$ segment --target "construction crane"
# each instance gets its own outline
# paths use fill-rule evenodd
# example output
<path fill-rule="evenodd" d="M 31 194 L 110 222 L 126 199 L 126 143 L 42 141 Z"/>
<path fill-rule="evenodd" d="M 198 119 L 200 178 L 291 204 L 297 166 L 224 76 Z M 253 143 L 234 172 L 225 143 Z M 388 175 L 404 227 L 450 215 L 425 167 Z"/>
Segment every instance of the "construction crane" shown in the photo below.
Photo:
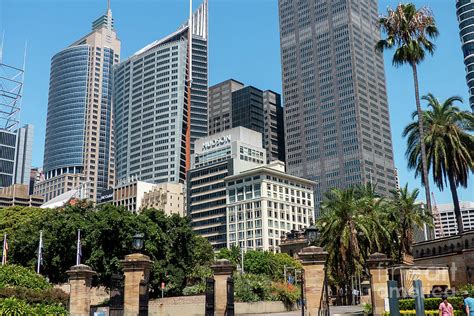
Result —
<path fill-rule="evenodd" d="M 435 222 L 435 228 L 438 232 L 439 235 L 438 238 L 442 238 L 445 237 L 443 225 L 441 221 L 441 216 L 439 211 L 437 205 L 434 193 L 432 192 L 431 191 L 432 196 L 433 206 L 432 212 Z"/>

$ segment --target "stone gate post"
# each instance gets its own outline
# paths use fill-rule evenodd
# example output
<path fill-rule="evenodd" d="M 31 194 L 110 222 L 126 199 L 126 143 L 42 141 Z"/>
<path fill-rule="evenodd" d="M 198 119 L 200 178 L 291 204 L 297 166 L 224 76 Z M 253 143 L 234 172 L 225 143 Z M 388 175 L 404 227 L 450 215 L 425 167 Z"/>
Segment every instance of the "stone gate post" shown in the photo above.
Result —
<path fill-rule="evenodd" d="M 80 265 L 71 266 L 70 270 L 66 271 L 69 277 L 70 291 L 70 295 L 69 310 L 71 316 L 90 316 L 90 293 L 92 276 L 96 274 L 90 267 L 86 265 L 80 264 Z"/>
<path fill-rule="evenodd" d="M 384 254 L 379 253 L 375 253 L 371 255 L 367 261 L 370 275 L 371 279 L 371 290 L 370 288 L 371 302 L 372 306 L 374 315 L 382 315 L 385 310 L 385 298 L 388 298 L 388 283 L 389 279 L 388 268 L 392 261 Z"/>
<path fill-rule="evenodd" d="M 215 285 L 215 316 L 224 316 L 226 312 L 227 300 L 227 279 L 231 276 L 234 269 L 234 265 L 230 263 L 227 259 L 220 259 L 215 262 L 211 267 L 213 271 L 214 275 Z"/>
<path fill-rule="evenodd" d="M 325 264 L 328 253 L 323 248 L 314 246 L 311 246 L 304 248 L 298 253 L 298 257 L 302 264 L 303 265 L 305 282 L 304 295 L 306 302 L 307 311 L 309 316 L 318 315 L 318 310 L 319 310 L 324 288 L 325 270 Z"/>
<path fill-rule="evenodd" d="M 135 316 L 139 315 L 140 305 L 140 297 L 141 291 L 147 290 L 141 285 L 148 283 L 150 273 L 151 263 L 152 262 L 148 256 L 136 253 L 125 256 L 125 260 L 120 261 L 122 262 L 124 274 L 124 316 Z"/>

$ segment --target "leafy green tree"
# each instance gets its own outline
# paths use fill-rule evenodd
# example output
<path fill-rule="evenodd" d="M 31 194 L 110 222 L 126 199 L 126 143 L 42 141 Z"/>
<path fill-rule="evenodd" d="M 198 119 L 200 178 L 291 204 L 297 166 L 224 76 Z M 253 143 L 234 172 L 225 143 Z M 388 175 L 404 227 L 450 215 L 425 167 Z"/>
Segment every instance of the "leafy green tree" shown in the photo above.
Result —
<path fill-rule="evenodd" d="M 66 271 L 76 263 L 76 250 L 77 230 L 81 229 L 82 255 L 82 263 L 89 265 L 98 273 L 96 283 L 109 286 L 113 275 L 121 273 L 122 268 L 120 262 L 125 256 L 134 251 L 131 247 L 133 235 L 139 232 L 144 234 L 144 253 L 153 260 L 150 283 L 153 296 L 160 293 L 161 282 L 166 282 L 167 295 L 178 295 L 188 283 L 197 282 L 197 276 L 190 277 L 194 271 L 201 271 L 204 276 L 214 258 L 212 247 L 206 239 L 195 235 L 191 228 L 189 219 L 177 215 L 167 216 L 161 211 L 150 209 L 138 214 L 134 214 L 122 208 L 107 205 L 96 208 L 87 203 L 77 203 L 60 209 L 46 210 L 18 210 L 17 219 L 23 225 L 14 225 L 8 227 L 8 216 L 12 215 L 12 209 L 0 209 L 0 224 L 4 232 L 9 230 L 9 262 L 15 263 L 34 268 L 37 262 L 37 251 L 40 231 L 42 230 L 44 243 L 42 273 L 54 283 L 67 281 Z M 34 221 L 28 220 L 30 212 L 34 216 Z"/>
<path fill-rule="evenodd" d="M 417 228 L 422 229 L 424 225 L 432 226 L 432 217 L 424 212 L 421 204 L 417 202 L 419 192 L 418 188 L 411 191 L 408 188 L 408 183 L 403 188 L 391 192 L 392 196 L 390 199 L 388 204 L 386 222 L 392 232 L 392 241 L 393 241 L 395 253 L 393 254 L 393 258 L 399 263 L 403 263 L 403 254 L 412 255 L 412 245 L 414 241 L 414 229 Z"/>
<path fill-rule="evenodd" d="M 423 180 L 428 211 L 431 212 L 431 203 L 428 176 L 428 165 L 422 126 L 423 126 L 421 105 L 420 100 L 417 67 L 425 58 L 426 53 L 433 54 L 435 50 L 435 46 L 432 40 L 436 38 L 439 34 L 434 17 L 428 8 L 417 9 L 413 3 L 400 3 L 395 9 L 387 8 L 387 15 L 380 18 L 378 22 L 380 29 L 386 34 L 386 38 L 379 41 L 376 46 L 376 51 L 382 52 L 390 49 L 395 48 L 395 52 L 393 56 L 392 63 L 397 67 L 406 64 L 410 65 L 413 73 L 416 104 L 418 115 L 420 117 L 419 124 L 421 136 L 421 163 Z"/>
<path fill-rule="evenodd" d="M 229 248 L 222 248 L 217 254 L 217 258 L 220 259 L 226 259 L 236 266 L 241 266 L 241 248 L 235 245 L 233 245 Z"/>
<path fill-rule="evenodd" d="M 414 121 L 405 128 L 403 134 L 407 139 L 407 148 L 406 152 L 409 168 L 415 169 L 417 176 L 422 170 L 422 156 L 420 148 L 422 143 L 426 151 L 428 171 L 431 171 L 434 183 L 442 191 L 447 183 L 451 191 L 459 232 L 463 231 L 462 219 L 457 190 L 458 186 L 467 187 L 469 174 L 474 171 L 474 136 L 471 134 L 474 130 L 473 126 L 474 116 L 471 112 L 461 110 L 454 105 L 454 101 L 463 102 L 460 97 L 451 97 L 441 103 L 433 94 L 428 94 L 422 98 L 428 102 L 428 109 L 420 114 L 415 112 L 413 115 Z M 424 128 L 419 128 L 422 120 Z M 424 135 L 420 131 L 424 129 Z"/>

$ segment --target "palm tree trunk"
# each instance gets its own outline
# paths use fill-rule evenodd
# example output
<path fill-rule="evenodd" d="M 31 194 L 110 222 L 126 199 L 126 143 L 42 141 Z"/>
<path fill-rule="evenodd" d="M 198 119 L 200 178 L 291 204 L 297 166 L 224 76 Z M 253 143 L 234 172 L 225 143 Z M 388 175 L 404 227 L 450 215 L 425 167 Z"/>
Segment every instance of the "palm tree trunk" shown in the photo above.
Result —
<path fill-rule="evenodd" d="M 430 193 L 428 173 L 428 169 L 426 152 L 424 136 L 423 111 L 422 113 L 419 91 L 419 88 L 417 71 L 417 67 L 415 63 L 412 63 L 412 66 L 414 81 L 416 104 L 417 109 L 419 126 L 420 142 L 421 151 L 422 167 L 422 175 L 424 184 L 427 210 L 428 214 L 432 214 L 431 202 Z M 428 239 L 433 239 L 431 228 L 428 233 Z"/>
<path fill-rule="evenodd" d="M 464 230 L 462 219 L 462 216 L 460 208 L 459 199 L 458 197 L 456 184 L 453 176 L 449 173 L 448 174 L 448 178 L 454 206 L 454 211 L 458 228 L 458 234 L 460 235 Z"/>

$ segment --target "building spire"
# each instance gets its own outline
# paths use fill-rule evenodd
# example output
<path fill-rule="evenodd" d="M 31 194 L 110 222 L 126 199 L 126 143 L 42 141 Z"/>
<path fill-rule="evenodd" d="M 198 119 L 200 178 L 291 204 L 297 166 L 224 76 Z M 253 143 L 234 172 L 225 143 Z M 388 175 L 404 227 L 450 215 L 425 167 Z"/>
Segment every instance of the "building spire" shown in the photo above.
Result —
<path fill-rule="evenodd" d="M 112 30 L 114 29 L 112 13 L 110 6 L 110 0 L 107 0 L 107 9 L 106 13 L 99 18 L 93 22 L 92 27 L 93 30 L 99 29 L 104 27 L 111 31 Z"/>

